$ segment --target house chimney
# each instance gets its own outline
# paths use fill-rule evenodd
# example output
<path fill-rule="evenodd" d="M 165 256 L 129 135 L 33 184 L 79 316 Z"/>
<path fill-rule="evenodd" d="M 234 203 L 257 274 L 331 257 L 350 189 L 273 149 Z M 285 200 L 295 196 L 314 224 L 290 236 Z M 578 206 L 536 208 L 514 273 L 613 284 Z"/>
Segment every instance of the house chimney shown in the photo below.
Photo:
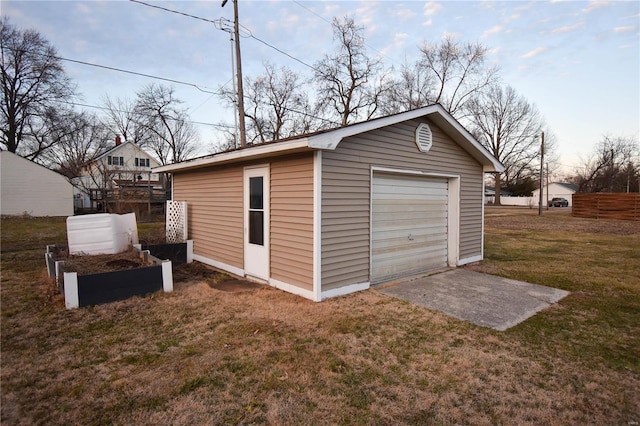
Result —
<path fill-rule="evenodd" d="M 118 135 L 116 135 L 115 141 L 115 145 L 118 146 L 121 144 L 121 137 Z"/>

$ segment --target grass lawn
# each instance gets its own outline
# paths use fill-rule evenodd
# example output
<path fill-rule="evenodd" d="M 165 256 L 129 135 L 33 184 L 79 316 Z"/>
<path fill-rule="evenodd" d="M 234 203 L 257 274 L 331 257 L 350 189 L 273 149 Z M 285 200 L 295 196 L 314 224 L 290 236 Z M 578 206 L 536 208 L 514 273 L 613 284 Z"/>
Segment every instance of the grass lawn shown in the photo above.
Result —
<path fill-rule="evenodd" d="M 226 293 L 212 287 L 226 277 L 196 263 L 175 272 L 175 292 L 68 311 L 46 275 L 43 256 L 45 244 L 66 242 L 63 219 L 2 218 L 1 227 L 1 424 L 15 424 L 256 424 L 597 424 L 631 425 L 640 423 L 640 223 L 578 219 L 557 208 L 539 218 L 529 209 L 487 209 L 485 261 L 469 268 L 567 290 L 572 293 L 558 304 L 504 333 L 475 326 L 378 293 L 375 289 L 317 303 L 268 287 Z M 140 237 L 157 233 L 158 224 L 139 224 Z"/>

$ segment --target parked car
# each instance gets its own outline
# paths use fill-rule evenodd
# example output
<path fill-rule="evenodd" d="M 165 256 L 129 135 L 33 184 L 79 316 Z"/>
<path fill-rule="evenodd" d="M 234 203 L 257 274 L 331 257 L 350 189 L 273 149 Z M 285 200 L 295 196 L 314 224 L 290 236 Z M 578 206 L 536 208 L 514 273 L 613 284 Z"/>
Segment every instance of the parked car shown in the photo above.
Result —
<path fill-rule="evenodd" d="M 555 197 L 549 202 L 548 206 L 551 207 L 568 207 L 569 204 L 567 199 L 560 197 Z"/>

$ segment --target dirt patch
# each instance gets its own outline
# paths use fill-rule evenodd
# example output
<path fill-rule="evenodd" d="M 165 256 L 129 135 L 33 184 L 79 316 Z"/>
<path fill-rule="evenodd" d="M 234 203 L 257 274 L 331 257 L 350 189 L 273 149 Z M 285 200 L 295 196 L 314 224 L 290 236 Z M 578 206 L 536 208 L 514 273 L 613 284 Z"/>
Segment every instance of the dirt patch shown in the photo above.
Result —
<path fill-rule="evenodd" d="M 62 260 L 65 262 L 64 267 L 65 272 L 76 272 L 80 275 L 92 274 L 96 273 L 116 271 L 126 269 L 133 269 L 147 266 L 139 256 L 137 252 L 133 249 L 128 251 L 116 254 L 88 255 L 78 255 L 66 256 L 65 252 L 61 252 L 56 255 L 56 260 Z"/>
<path fill-rule="evenodd" d="M 215 282 L 210 282 L 209 286 L 214 289 L 226 292 L 233 293 L 252 291 L 265 287 L 264 285 L 244 280 L 236 279 L 232 278 L 228 278 Z"/>

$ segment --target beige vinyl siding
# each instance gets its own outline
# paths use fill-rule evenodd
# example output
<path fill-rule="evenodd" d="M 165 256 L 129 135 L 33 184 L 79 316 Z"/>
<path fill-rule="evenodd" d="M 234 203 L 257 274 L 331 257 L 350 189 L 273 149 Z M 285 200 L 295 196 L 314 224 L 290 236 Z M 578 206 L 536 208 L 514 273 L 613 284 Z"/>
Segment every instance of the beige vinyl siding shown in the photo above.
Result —
<path fill-rule="evenodd" d="M 334 151 L 324 151 L 322 159 L 322 246 L 321 271 L 323 291 L 349 284 L 368 282 L 370 248 L 369 225 L 371 166 L 385 167 L 453 175 L 460 175 L 460 242 L 459 255 L 460 259 L 481 254 L 482 238 L 482 185 L 483 177 L 482 166 L 434 124 L 427 121 L 431 129 L 433 144 L 429 153 L 421 153 L 415 143 L 415 130 L 422 120 L 412 120 L 344 139 Z"/>
<path fill-rule="evenodd" d="M 271 193 L 270 216 L 271 238 L 270 242 L 271 260 L 271 278 L 309 290 L 313 289 L 313 154 L 302 156 L 288 157 L 271 161 Z"/>
<path fill-rule="evenodd" d="M 187 201 L 189 238 L 194 240 L 194 254 L 239 268 L 243 270 L 243 166 L 237 166 L 218 169 L 204 169 L 191 172 L 177 173 L 173 175 L 173 199 L 177 201 Z"/>

